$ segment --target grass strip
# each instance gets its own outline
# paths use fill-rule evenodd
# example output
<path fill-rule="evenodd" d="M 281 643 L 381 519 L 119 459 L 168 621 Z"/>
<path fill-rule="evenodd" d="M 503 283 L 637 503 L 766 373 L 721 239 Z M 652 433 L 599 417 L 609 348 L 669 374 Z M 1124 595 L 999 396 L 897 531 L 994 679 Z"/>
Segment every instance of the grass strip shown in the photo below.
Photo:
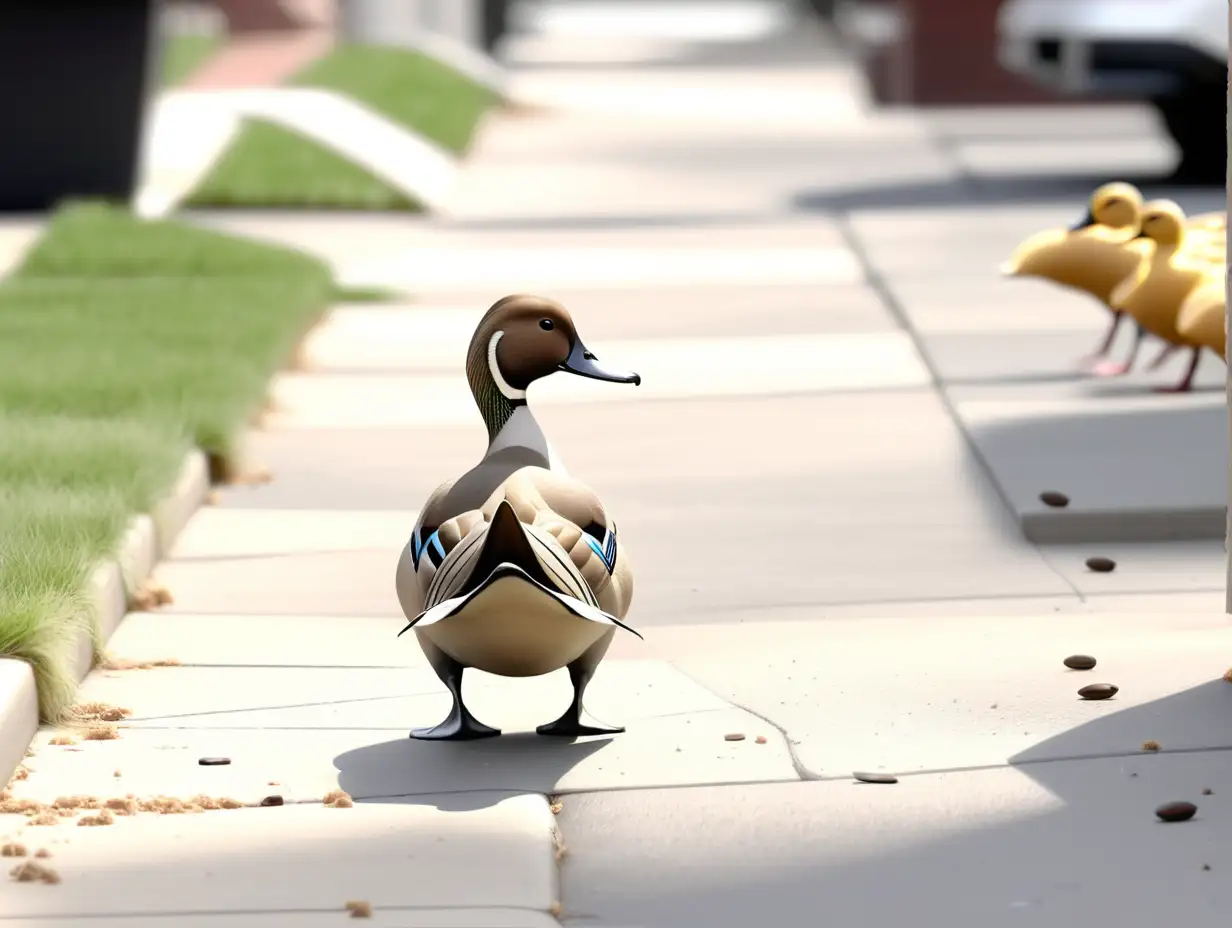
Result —
<path fill-rule="evenodd" d="M 174 87 L 184 83 L 198 71 L 220 48 L 223 43 L 222 37 L 208 34 L 180 34 L 166 37 L 162 45 L 160 82 L 164 88 Z"/>
<path fill-rule="evenodd" d="M 219 458 L 233 453 L 235 441 L 263 404 L 268 380 L 289 357 L 296 342 L 329 303 L 335 290 L 327 266 L 304 254 L 168 221 L 143 222 L 122 211 L 95 204 L 60 209 L 14 275 L 0 283 L 0 423 L 7 440 L 0 444 L 0 546 L 0 655 L 27 660 L 35 670 L 43 719 L 56 720 L 74 695 L 73 661 L 79 631 L 96 628 L 86 590 L 92 569 L 101 559 L 116 555 L 131 514 L 148 510 L 172 487 L 185 451 L 194 445 Z"/>
<path fill-rule="evenodd" d="M 235 140 L 187 201 L 196 207 L 316 208 L 419 211 L 423 206 L 330 148 L 267 121 L 248 119 Z M 293 77 L 291 85 L 328 90 L 344 95 L 459 155 L 467 149 L 482 114 L 499 100 L 497 94 L 446 65 L 416 51 L 392 47 L 351 44 L 340 46 Z"/>

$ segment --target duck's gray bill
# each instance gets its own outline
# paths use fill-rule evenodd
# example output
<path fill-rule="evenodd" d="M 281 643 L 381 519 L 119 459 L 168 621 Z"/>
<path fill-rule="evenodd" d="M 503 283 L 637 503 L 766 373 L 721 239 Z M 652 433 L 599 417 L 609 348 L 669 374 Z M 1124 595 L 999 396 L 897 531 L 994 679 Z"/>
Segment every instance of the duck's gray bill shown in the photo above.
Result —
<path fill-rule="evenodd" d="M 610 382 L 640 385 L 641 381 L 640 375 L 630 371 L 610 370 L 598 364 L 598 359 L 587 349 L 581 341 L 577 339 L 565 361 L 558 366 L 560 370 L 581 376 Z"/>

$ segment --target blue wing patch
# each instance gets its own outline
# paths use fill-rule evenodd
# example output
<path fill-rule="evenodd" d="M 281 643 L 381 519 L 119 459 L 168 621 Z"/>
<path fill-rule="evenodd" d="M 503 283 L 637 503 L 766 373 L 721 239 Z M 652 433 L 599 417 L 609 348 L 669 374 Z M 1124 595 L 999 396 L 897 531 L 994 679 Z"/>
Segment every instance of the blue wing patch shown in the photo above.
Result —
<path fill-rule="evenodd" d="M 414 568 L 418 571 L 421 558 L 426 552 L 428 559 L 434 566 L 439 567 L 446 555 L 437 530 L 433 531 L 426 541 L 421 541 L 421 530 L 418 526 L 412 534 L 411 543 L 411 552 Z"/>
<path fill-rule="evenodd" d="M 617 543 L 615 530 L 593 523 L 583 530 L 589 547 L 603 562 L 609 574 L 614 571 L 617 555 Z"/>

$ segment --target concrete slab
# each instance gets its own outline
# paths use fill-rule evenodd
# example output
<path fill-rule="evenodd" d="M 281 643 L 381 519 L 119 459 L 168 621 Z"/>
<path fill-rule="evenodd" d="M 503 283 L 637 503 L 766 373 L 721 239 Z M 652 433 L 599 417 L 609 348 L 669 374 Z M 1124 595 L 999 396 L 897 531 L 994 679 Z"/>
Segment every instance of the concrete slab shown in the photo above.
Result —
<path fill-rule="evenodd" d="M 676 343 L 704 332 L 707 337 L 787 336 L 810 333 L 838 334 L 894 331 L 895 324 L 874 293 L 866 287 L 850 287 L 819 294 L 813 289 L 774 288 L 768 291 L 755 288 L 634 299 L 618 293 L 580 295 L 578 301 L 562 300 L 571 311 L 580 333 L 587 343 L 626 339 L 669 338 Z M 446 305 L 344 306 L 334 309 L 303 343 L 300 355 L 312 370 L 436 370 L 458 374 L 473 330 L 491 301 L 480 298 L 469 304 Z"/>
<path fill-rule="evenodd" d="M 377 908 L 473 906 L 475 868 L 482 867 L 486 897 L 498 906 L 546 911 L 555 899 L 554 820 L 543 797 L 484 793 L 442 799 L 438 805 L 374 801 L 346 809 L 306 806 L 216 811 L 193 815 L 119 815 L 110 827 L 71 828 L 50 861 L 62 880 L 57 888 L 35 882 L 11 886 L 0 901 L 0 913 L 9 919 L 117 915 L 129 917 L 214 913 L 285 912 L 289 909 L 343 912 L 346 900 L 364 899 Z M 42 833 L 33 827 L 18 840 L 37 840 Z"/>
<path fill-rule="evenodd" d="M 1222 538 L 1226 531 L 1227 481 L 1227 417 L 1222 392 L 1174 396 L 1145 395 L 1101 396 L 1086 400 L 1018 394 L 1018 398 L 987 399 L 951 391 L 960 418 L 1005 497 L 1015 509 L 1026 537 L 1041 543 L 1114 542 Z M 1037 496 L 1045 490 L 1057 490 L 1070 496 L 1068 508 L 1047 508 Z"/>
<path fill-rule="evenodd" d="M 637 371 L 644 379 L 636 389 L 582 377 L 554 376 L 532 384 L 529 395 L 536 407 L 560 404 L 622 404 L 631 402 L 925 387 L 932 381 L 908 335 L 897 332 L 812 335 L 759 336 L 587 342 L 588 347 L 611 367 Z M 410 428 L 474 422 L 477 410 L 468 385 L 459 373 L 326 375 L 286 373 L 276 378 L 271 387 L 274 410 L 266 419 L 270 428 Z M 464 356 L 464 341 L 450 357 Z M 408 397 L 432 400 L 408 402 Z"/>
<path fill-rule="evenodd" d="M 168 795 L 186 800 L 194 796 L 227 797 L 254 807 L 273 794 L 290 804 L 317 802 L 339 787 L 355 799 L 428 797 L 479 790 L 510 790 L 543 793 L 798 780 L 787 743 L 777 729 L 738 709 L 709 710 L 639 719 L 620 718 L 629 728 L 624 734 L 569 742 L 535 736 L 533 726 L 559 714 L 560 705 L 548 706 L 548 714 L 524 713 L 526 728 L 481 744 L 431 744 L 407 738 L 409 727 L 438 722 L 448 707 L 441 703 L 422 713 L 412 709 L 399 729 L 331 728 L 326 729 L 240 728 L 125 729 L 117 741 L 81 743 L 70 748 L 46 745 L 46 735 L 39 739 L 30 777 L 14 786 L 13 797 L 51 804 L 60 796 L 86 795 L 106 800 L 133 794 L 141 798 Z M 199 766 L 200 757 L 230 757 L 230 766 Z M 482 717 L 503 723 L 510 717 L 488 712 Z M 743 735 L 743 740 L 726 740 L 728 735 Z"/>
<path fill-rule="evenodd" d="M 345 285 L 379 284 L 437 291 L 472 289 L 481 284 L 503 292 L 533 292 L 553 287 L 586 286 L 611 288 L 684 287 L 699 285 L 761 284 L 765 286 L 815 284 L 856 284 L 864 278 L 861 268 L 849 251 L 839 247 L 783 248 L 761 247 L 686 249 L 609 248 L 595 249 L 582 247 L 458 249 L 429 245 L 393 258 L 361 262 L 339 268 L 339 281 Z"/>
<path fill-rule="evenodd" d="M 1212 541 L 1127 544 L 1108 543 L 1096 545 L 1051 545 L 1042 547 L 1041 552 L 1047 561 L 1084 595 L 1130 595 L 1140 593 L 1192 592 L 1221 592 L 1225 589 L 1227 557 L 1223 541 Z M 1117 566 L 1113 573 L 1096 573 L 1085 566 L 1086 559 L 1096 555 L 1113 559 Z"/>
<path fill-rule="evenodd" d="M 721 620 L 723 615 L 807 604 L 820 608 L 844 604 L 950 598 L 1072 595 L 1072 591 L 1026 542 L 972 460 L 956 428 L 932 393 L 889 393 L 605 405 L 600 421 L 612 441 L 595 440 L 595 416 L 589 407 L 543 404 L 536 414 L 569 471 L 596 489 L 618 521 L 638 582 L 631 617 L 638 625 Z M 475 417 L 465 429 L 327 432 L 328 442 L 310 444 L 305 432 L 259 435 L 261 455 L 286 476 L 274 484 L 226 497 L 229 505 L 295 505 L 297 498 L 312 498 L 318 506 L 410 505 L 424 499 L 440 480 L 470 468 L 482 453 L 484 435 Z M 313 599 L 293 609 L 257 591 L 272 581 L 257 573 L 241 582 L 237 564 L 225 574 L 199 575 L 184 611 L 235 611 L 320 612 L 327 604 L 340 615 L 374 614 L 359 608 L 379 595 L 382 610 L 397 610 L 388 586 L 397 548 L 360 556 L 335 569 L 327 562 L 302 560 L 292 569 Z M 427 441 L 433 449 L 433 467 L 400 467 Z M 742 543 L 718 546 L 701 540 L 728 537 L 739 524 Z M 295 476 L 281 461 L 311 461 Z M 331 571 L 331 586 L 312 575 L 318 569 Z M 681 440 L 681 421 L 690 422 L 689 440 Z M 176 590 L 189 580 L 176 564 L 177 570 Z"/>
<path fill-rule="evenodd" d="M 481 909 L 469 908 L 435 909 L 387 907 L 373 910 L 365 924 L 374 928 L 556 928 L 561 923 L 546 913 L 522 909 L 500 908 Z M 332 910 L 321 912 L 307 912 L 299 909 L 277 912 L 168 915 L 159 915 L 159 925 L 168 928 L 328 928 L 337 924 L 345 909 L 335 905 Z M 132 924 L 130 915 L 113 917 L 86 916 L 62 918 L 54 917 L 37 922 L 41 928 L 129 928 Z"/>
<path fill-rule="evenodd" d="M 784 738 L 774 727 L 720 699 L 662 661 L 608 661 L 587 694 L 587 707 L 599 718 L 628 726 L 625 735 L 566 743 L 533 735 L 535 726 L 560 715 L 570 692 L 566 672 L 525 680 L 508 680 L 473 671 L 467 675 L 467 701 L 473 712 L 505 731 L 507 737 L 481 745 L 440 745 L 408 740 L 407 729 L 436 722 L 447 713 L 450 699 L 413 646 L 403 649 L 412 668 L 292 666 L 288 662 L 208 667 L 194 666 L 97 673 L 87 681 L 80 699 L 129 709 L 117 739 L 58 745 L 49 742 L 64 733 L 46 729 L 36 739 L 30 777 L 14 786 L 14 796 L 50 803 L 60 796 L 227 796 L 253 806 L 272 793 L 289 802 L 313 802 L 340 786 L 357 799 L 493 789 L 548 792 L 797 779 L 797 774 Z M 233 763 L 224 767 L 200 767 L 199 757 L 228 757 Z M 318 662 L 337 636 L 319 644 Z M 262 655 L 271 655 L 277 643 L 267 638 Z"/>
<path fill-rule="evenodd" d="M 1014 768 L 911 777 L 891 786 L 837 782 L 595 795 L 567 798 L 560 820 L 569 851 L 562 868 L 564 924 L 658 928 L 694 923 L 729 928 L 773 920 L 786 924 L 813 924 L 821 911 L 837 923 L 876 926 L 915 922 L 977 928 L 995 925 L 1070 926 L 1110 921 L 1132 928 L 1151 928 L 1177 916 L 1194 923 L 1215 923 L 1232 900 L 1232 883 L 1220 877 L 1232 864 L 1224 835 L 1232 820 L 1218 785 L 1232 775 L 1232 756 L 1224 752 L 1194 755 L 1036 764 Z M 1159 804 L 1182 798 L 1198 804 L 1198 816 L 1184 824 L 1162 824 L 1152 813 Z M 1217 795 L 1203 798 L 1201 788 L 1214 784 Z"/>
<path fill-rule="evenodd" d="M 122 723 L 132 728 L 264 729 L 268 728 L 386 730 L 404 733 L 407 727 L 443 717 L 450 705 L 448 694 L 424 662 L 415 643 L 401 639 L 388 649 L 406 655 L 407 669 L 292 667 L 184 667 L 92 677 L 83 686 L 81 699 L 129 708 L 133 714 Z M 731 706 L 692 680 L 662 662 L 616 661 L 604 663 L 587 693 L 587 705 L 596 716 L 620 719 L 655 718 L 728 710 Z M 509 679 L 472 671 L 467 674 L 467 702 L 475 714 L 508 731 L 533 730 L 535 725 L 559 716 L 572 693 L 565 670 L 535 678 Z"/>
<path fill-rule="evenodd" d="M 1232 626 L 1224 614 L 1163 615 L 934 616 L 924 623 L 915 618 L 863 618 L 858 622 L 723 624 L 656 630 L 655 653 L 730 702 L 766 718 L 786 731 L 800 766 L 810 776 L 845 776 L 855 769 L 895 773 L 1000 765 L 1012 759 L 1037 761 L 1140 752 L 1145 741 L 1156 740 L 1165 752 L 1232 747 L 1232 733 L 1225 720 L 1232 707 L 1232 686 L 1221 679 L 1232 653 Z M 1113 683 L 1121 688 L 1113 700 L 1086 701 L 1076 691 L 1090 683 Z M 1099 663 L 1091 672 L 1068 671 L 1061 663 L 1070 654 L 1093 654 Z"/>
<path fill-rule="evenodd" d="M 930 276 L 896 275 L 888 282 L 889 289 L 916 331 L 924 335 L 960 333 L 982 333 L 1010 337 L 1021 332 L 1081 332 L 1091 341 L 1083 353 L 1093 350 L 1111 321 L 1108 311 L 1091 298 L 1038 281 L 1012 281 L 990 273 Z M 1129 327 L 1123 325 L 1125 338 L 1130 336 Z"/>
<path fill-rule="evenodd" d="M 300 509 L 266 511 L 251 509 L 242 510 L 207 507 L 198 511 L 171 549 L 170 558 L 173 563 L 207 562 L 306 554 L 341 553 L 404 545 L 415 524 L 418 512 L 390 510 L 380 512 Z"/>

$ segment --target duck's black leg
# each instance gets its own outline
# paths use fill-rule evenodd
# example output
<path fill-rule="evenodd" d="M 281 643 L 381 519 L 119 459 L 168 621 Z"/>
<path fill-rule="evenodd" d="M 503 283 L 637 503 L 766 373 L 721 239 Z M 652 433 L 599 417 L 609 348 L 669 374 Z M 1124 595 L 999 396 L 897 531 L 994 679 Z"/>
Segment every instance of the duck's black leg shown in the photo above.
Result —
<path fill-rule="evenodd" d="M 501 732 L 478 721 L 465 706 L 462 696 L 462 680 L 464 667 L 448 655 L 421 639 L 421 643 L 435 672 L 448 689 L 453 699 L 453 705 L 447 717 L 435 727 L 416 729 L 409 734 L 411 738 L 421 740 L 450 741 L 473 740 L 498 736 Z"/>
<path fill-rule="evenodd" d="M 589 717 L 583 707 L 584 692 L 612 639 L 612 633 L 608 633 L 600 641 L 593 645 L 567 667 L 573 688 L 573 697 L 570 705 L 560 717 L 553 722 L 538 726 L 536 730 L 539 735 L 559 737 L 581 737 L 585 736 L 623 733 L 625 728 L 602 726 Z"/>
<path fill-rule="evenodd" d="M 1189 392 L 1192 388 L 1192 384 L 1201 359 L 1201 348 L 1192 348 L 1192 356 L 1190 364 L 1182 380 L 1177 385 L 1166 387 L 1156 388 L 1156 392 L 1165 393 L 1182 393 Z"/>
<path fill-rule="evenodd" d="M 1084 365 L 1092 365 L 1106 358 L 1111 349 L 1123 318 L 1123 313 L 1112 309 L 1110 325 L 1102 342 L 1093 353 L 1083 358 L 1081 362 Z"/>

